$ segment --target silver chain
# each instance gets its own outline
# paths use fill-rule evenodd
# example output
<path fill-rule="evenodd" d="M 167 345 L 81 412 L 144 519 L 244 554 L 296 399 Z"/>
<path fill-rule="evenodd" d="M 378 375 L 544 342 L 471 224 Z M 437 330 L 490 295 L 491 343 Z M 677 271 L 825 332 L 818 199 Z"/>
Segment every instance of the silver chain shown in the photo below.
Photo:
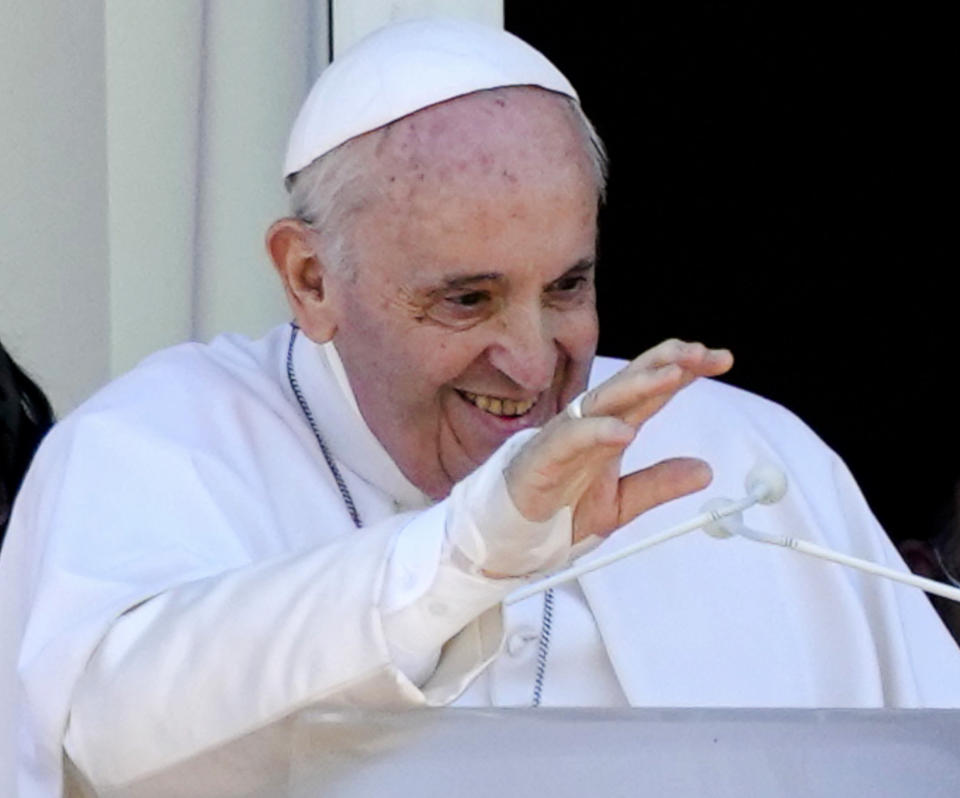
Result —
<path fill-rule="evenodd" d="M 532 707 L 537 707 L 541 705 L 543 686 L 550 645 L 553 618 L 554 596 L 554 590 L 551 588 L 544 592 L 543 613 L 541 631 L 538 644 L 537 665 L 533 692 Z"/>
<path fill-rule="evenodd" d="M 287 351 L 286 368 L 289 384 L 306 419 L 318 443 L 324 458 L 332 474 L 355 527 L 359 530 L 363 525 L 351 494 L 341 474 L 320 433 L 308 404 L 302 393 L 295 375 L 293 364 L 293 348 L 299 329 L 295 323 L 291 322 L 291 333 Z"/>

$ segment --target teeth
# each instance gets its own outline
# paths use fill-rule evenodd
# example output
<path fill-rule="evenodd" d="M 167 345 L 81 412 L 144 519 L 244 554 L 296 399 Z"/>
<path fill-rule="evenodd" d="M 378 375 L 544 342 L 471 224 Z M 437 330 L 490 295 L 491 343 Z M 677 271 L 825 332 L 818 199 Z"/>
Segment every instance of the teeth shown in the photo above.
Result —
<path fill-rule="evenodd" d="M 462 390 L 460 394 L 479 408 L 494 415 L 505 416 L 519 416 L 528 412 L 537 400 L 515 400 L 471 393 Z"/>

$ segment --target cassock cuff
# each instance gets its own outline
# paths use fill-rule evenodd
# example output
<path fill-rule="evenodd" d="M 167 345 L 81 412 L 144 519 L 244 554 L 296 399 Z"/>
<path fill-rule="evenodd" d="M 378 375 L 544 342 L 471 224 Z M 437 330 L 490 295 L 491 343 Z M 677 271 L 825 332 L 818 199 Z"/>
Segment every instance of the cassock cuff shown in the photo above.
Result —
<path fill-rule="evenodd" d="M 521 583 L 519 578 L 488 578 L 483 572 L 519 577 L 533 575 L 566 564 L 571 552 L 571 510 L 566 507 L 546 522 L 531 522 L 522 516 L 509 496 L 503 471 L 516 452 L 538 430 L 528 430 L 512 437 L 480 468 L 456 486 L 448 499 L 417 515 L 398 533 L 390 558 L 380 604 L 388 650 L 396 666 L 415 684 L 422 685 L 436 667 L 442 646 L 469 623 L 496 604 Z"/>
<path fill-rule="evenodd" d="M 482 613 L 499 603 L 520 581 L 513 579 L 491 579 L 467 571 L 458 566 L 452 556 L 453 548 L 445 539 L 445 522 L 449 508 L 445 501 L 414 517 L 398 534 L 388 565 L 380 603 L 383 629 L 389 653 L 396 667 L 415 684 L 422 685 L 436 667 L 442 646 Z"/>

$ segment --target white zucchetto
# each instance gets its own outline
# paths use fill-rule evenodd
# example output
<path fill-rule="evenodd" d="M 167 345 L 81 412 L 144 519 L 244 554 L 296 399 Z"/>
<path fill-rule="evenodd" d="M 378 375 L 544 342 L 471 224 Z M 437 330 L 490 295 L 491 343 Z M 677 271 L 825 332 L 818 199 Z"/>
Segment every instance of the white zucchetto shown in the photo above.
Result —
<path fill-rule="evenodd" d="M 427 107 L 472 92 L 508 86 L 533 85 L 579 99 L 567 78 L 540 52 L 507 31 L 465 20 L 449 18 L 426 18 L 391 24 L 370 34 L 338 56 L 320 75 L 301 109 L 291 131 L 283 174 L 288 177 L 348 140 Z"/>

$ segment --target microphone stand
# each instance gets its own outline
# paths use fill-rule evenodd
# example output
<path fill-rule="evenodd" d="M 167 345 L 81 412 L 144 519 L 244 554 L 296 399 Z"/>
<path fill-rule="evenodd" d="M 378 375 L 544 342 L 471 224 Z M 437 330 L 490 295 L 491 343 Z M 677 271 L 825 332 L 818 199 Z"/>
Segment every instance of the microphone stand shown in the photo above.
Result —
<path fill-rule="evenodd" d="M 773 535 L 749 528 L 742 521 L 742 512 L 758 503 L 771 504 L 780 500 L 786 492 L 786 478 L 781 470 L 769 464 L 761 464 L 751 470 L 746 479 L 747 495 L 738 501 L 719 499 L 709 502 L 702 513 L 685 522 L 606 555 L 584 561 L 517 590 L 507 596 L 502 603 L 508 606 L 681 535 L 700 528 L 715 538 L 726 538 L 736 535 L 764 544 L 780 546 L 811 556 L 850 567 L 911 586 L 960 603 L 960 589 L 910 572 L 903 572 L 802 540 L 786 536 Z"/>

